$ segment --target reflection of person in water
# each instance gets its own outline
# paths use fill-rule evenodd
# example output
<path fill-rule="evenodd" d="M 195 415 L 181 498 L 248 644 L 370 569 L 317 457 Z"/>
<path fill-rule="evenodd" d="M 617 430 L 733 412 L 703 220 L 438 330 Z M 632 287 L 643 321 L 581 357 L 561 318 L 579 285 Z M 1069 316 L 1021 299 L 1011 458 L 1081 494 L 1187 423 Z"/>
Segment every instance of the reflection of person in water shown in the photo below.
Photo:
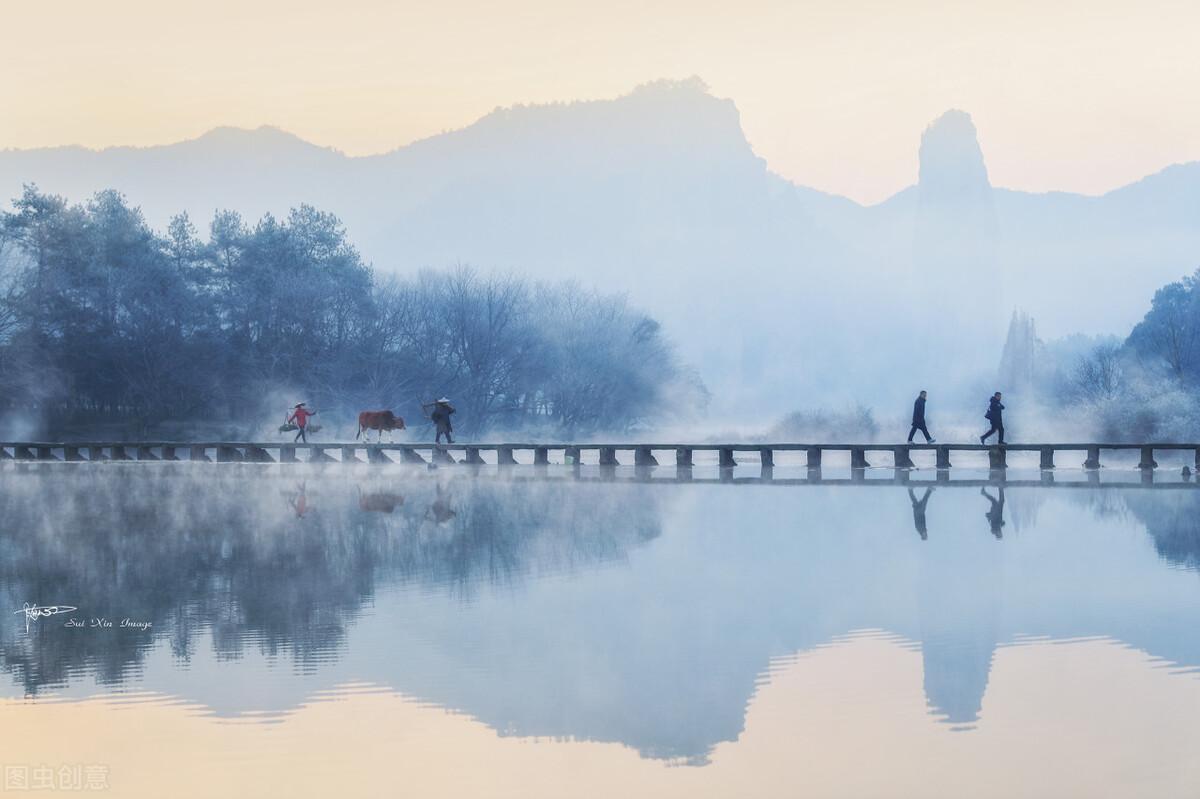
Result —
<path fill-rule="evenodd" d="M 915 528 L 922 540 L 927 540 L 926 506 L 933 491 L 933 487 L 926 487 L 922 498 L 918 500 L 913 489 L 910 487 L 908 491 L 912 505 L 913 519 Z"/>
<path fill-rule="evenodd" d="M 998 489 L 999 499 L 994 498 L 987 492 L 985 488 L 980 489 L 982 495 L 988 499 L 991 504 L 990 508 L 985 515 L 989 522 L 992 534 L 998 539 L 1002 538 L 1002 528 L 1005 523 L 1003 517 L 1003 512 L 1005 499 L 1004 492 L 1004 487 Z"/>
<path fill-rule="evenodd" d="M 292 507 L 298 519 L 303 518 L 308 510 L 306 492 L 306 481 L 301 481 L 297 486 L 296 492 L 288 496 L 287 500 L 290 507 Z"/>
<path fill-rule="evenodd" d="M 436 484 L 436 496 L 435 500 L 426 512 L 426 518 L 432 518 L 436 524 L 443 524 L 454 518 L 457 514 L 451 507 L 450 500 L 441 483 Z"/>

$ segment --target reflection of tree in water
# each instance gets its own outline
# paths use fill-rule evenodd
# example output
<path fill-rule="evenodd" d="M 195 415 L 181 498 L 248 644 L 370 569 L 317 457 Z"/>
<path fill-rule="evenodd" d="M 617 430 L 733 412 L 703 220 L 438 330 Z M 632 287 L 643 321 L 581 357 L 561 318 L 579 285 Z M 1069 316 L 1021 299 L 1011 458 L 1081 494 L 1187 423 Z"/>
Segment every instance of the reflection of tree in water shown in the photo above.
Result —
<path fill-rule="evenodd" d="M 1164 559 L 1191 569 L 1200 570 L 1200 491 L 1182 491 L 1129 493 L 1125 501 L 1129 512 L 1144 525 L 1153 539 L 1156 551 Z"/>
<path fill-rule="evenodd" d="M 1166 561 L 1200 571 L 1200 489 L 1148 490 L 1108 488 L 1083 492 L 1072 492 L 1067 496 L 1087 509 L 1098 520 L 1123 520 L 1131 518 L 1143 525 L 1153 541 L 1156 552 Z"/>
<path fill-rule="evenodd" d="M 636 486 L 591 486 L 403 476 L 371 488 L 375 479 L 332 470 L 311 474 L 304 483 L 275 472 L 163 465 L 57 469 L 0 475 L 0 593 L 9 609 L 28 603 L 77 605 L 76 618 L 106 617 L 118 625 L 123 618 L 154 623 L 150 631 L 64 629 L 65 616 L 38 621 L 27 636 L 21 617 L 11 615 L 0 631 L 1 665 L 31 693 L 48 686 L 61 685 L 85 670 L 104 683 L 119 683 L 131 673 L 156 639 L 168 638 L 176 656 L 186 659 L 195 651 L 197 636 L 209 632 L 218 657 L 237 658 L 250 646 L 270 655 L 287 654 L 305 671 L 341 650 L 347 625 L 382 582 L 410 582 L 467 596 L 486 582 L 515 583 L 532 573 L 621 558 L 629 547 L 658 534 L 658 513 L 650 493 Z M 620 501 L 613 493 L 639 493 L 638 501 Z"/>

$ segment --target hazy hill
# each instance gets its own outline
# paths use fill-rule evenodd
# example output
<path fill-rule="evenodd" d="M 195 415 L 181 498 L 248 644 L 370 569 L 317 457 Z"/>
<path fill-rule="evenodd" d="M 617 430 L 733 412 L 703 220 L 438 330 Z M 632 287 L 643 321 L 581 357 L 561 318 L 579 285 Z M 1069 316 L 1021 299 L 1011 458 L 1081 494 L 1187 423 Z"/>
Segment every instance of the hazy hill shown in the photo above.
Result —
<path fill-rule="evenodd" d="M 1064 193 L 1034 194 L 992 188 L 969 115 L 953 111 L 930 126 L 922 140 L 919 183 L 870 208 L 781 179 L 748 147 L 733 102 L 713 97 L 699 80 L 651 83 L 615 100 L 498 109 L 466 128 L 432 137 L 381 155 L 352 158 L 267 126 L 253 131 L 220 128 L 191 141 L 166 146 L 92 151 L 74 147 L 0 152 L 0 195 L 15 196 L 25 181 L 78 200 L 107 186 L 124 192 L 158 226 L 183 209 L 203 228 L 216 208 L 231 207 L 251 218 L 306 202 L 339 214 L 365 255 L 383 272 L 462 262 L 542 276 L 571 276 L 606 289 L 623 289 L 662 320 L 715 390 L 719 412 L 753 407 L 765 413 L 855 398 L 890 404 L 909 394 L 912 382 L 947 381 L 969 351 L 980 353 L 972 368 L 995 365 L 1007 313 L 1016 305 L 1031 311 L 1044 334 L 1124 332 L 1143 314 L 1154 288 L 1200 266 L 1200 163 L 1178 165 L 1097 198 Z"/>

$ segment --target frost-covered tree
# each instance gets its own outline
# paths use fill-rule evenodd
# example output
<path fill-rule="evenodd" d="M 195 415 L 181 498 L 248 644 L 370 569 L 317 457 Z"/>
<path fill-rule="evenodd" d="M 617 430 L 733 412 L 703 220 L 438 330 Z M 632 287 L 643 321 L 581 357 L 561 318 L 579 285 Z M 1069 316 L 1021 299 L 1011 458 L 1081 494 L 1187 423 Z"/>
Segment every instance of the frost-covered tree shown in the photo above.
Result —
<path fill-rule="evenodd" d="M 388 407 L 419 421 L 422 401 L 449 394 L 458 408 L 457 427 L 473 435 L 498 427 L 570 434 L 620 430 L 691 403 L 666 394 L 683 384 L 698 398 L 704 389 L 682 372 L 657 322 L 627 305 L 624 298 L 600 295 L 572 286 L 532 286 L 515 277 L 483 275 L 468 267 L 380 280 L 361 258 L 337 217 L 307 206 L 250 225 L 234 212 L 217 212 L 204 240 L 187 216 L 176 217 L 161 236 L 117 192 L 101 192 L 85 204 L 73 205 L 29 187 L 0 218 L 0 362 L 6 377 L 0 412 L 39 419 L 45 432 L 102 429 L 137 436 L 166 425 L 243 430 L 282 415 L 285 398 L 302 398 L 323 410 L 326 425 L 366 408 Z"/>

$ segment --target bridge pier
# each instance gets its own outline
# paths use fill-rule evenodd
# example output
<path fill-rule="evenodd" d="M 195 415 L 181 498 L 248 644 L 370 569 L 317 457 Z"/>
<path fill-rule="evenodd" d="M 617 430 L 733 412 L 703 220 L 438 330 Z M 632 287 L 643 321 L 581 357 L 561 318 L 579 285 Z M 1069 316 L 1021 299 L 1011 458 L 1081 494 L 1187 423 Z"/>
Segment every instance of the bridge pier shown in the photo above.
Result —
<path fill-rule="evenodd" d="M 427 461 L 411 447 L 400 447 L 401 459 L 403 463 L 427 465 Z"/>
<path fill-rule="evenodd" d="M 435 445 L 431 452 L 431 462 L 440 464 L 451 465 L 458 463 L 449 453 L 445 448 Z"/>
<path fill-rule="evenodd" d="M 366 449 L 368 461 L 374 464 L 390 464 L 395 462 L 391 458 L 387 456 L 380 446 L 368 446 Z"/>
<path fill-rule="evenodd" d="M 125 446 L 121 445 L 113 445 L 110 449 L 110 459 L 115 461 L 118 460 L 124 461 L 131 460 Z"/>
<path fill-rule="evenodd" d="M 759 450 L 760 456 L 760 464 L 764 470 L 772 469 L 775 465 L 774 460 L 774 451 L 769 448 L 762 448 Z"/>
<path fill-rule="evenodd" d="M 539 446 L 534 448 L 534 465 L 539 466 L 545 466 L 549 464 L 548 447 Z"/>
<path fill-rule="evenodd" d="M 818 447 L 809 447 L 806 451 L 808 469 L 820 469 L 822 465 L 822 449 Z"/>
<path fill-rule="evenodd" d="M 993 470 L 1001 470 L 1007 468 L 1006 455 L 1007 451 L 1005 447 L 1001 446 L 989 448 L 989 467 Z"/>
<path fill-rule="evenodd" d="M 136 459 L 139 461 L 157 461 L 161 459 L 154 454 L 151 448 L 147 446 L 138 446 L 136 449 Z"/>
<path fill-rule="evenodd" d="M 85 460 L 81 455 L 78 447 L 72 446 L 66 446 L 64 449 L 64 457 L 67 462 L 81 462 Z"/>
<path fill-rule="evenodd" d="M 296 447 L 293 445 L 281 445 L 280 448 L 279 462 L 284 463 L 292 463 L 297 462 L 296 451 Z"/>
<path fill-rule="evenodd" d="M 897 446 L 893 448 L 894 458 L 894 466 L 898 469 L 904 469 L 915 468 L 915 464 L 911 459 L 909 446 Z"/>
<path fill-rule="evenodd" d="M 936 449 L 936 468 L 939 470 L 948 470 L 952 468 L 949 448 L 945 446 L 938 446 Z"/>
<path fill-rule="evenodd" d="M 164 446 L 161 449 L 161 459 L 168 461 L 176 461 L 180 460 L 177 454 L 175 446 Z"/>
<path fill-rule="evenodd" d="M 689 468 L 693 466 L 693 450 L 689 448 L 676 448 L 676 463 L 677 467 L 687 467 Z M 1196 458 L 1200 459 L 1200 452 L 1199 450 Z M 1198 465 L 1198 470 L 1200 470 L 1200 465 Z M 1200 460 L 1198 460 L 1198 464 L 1200 464 Z"/>
<path fill-rule="evenodd" d="M 217 446 L 217 462 L 241 462 L 245 460 L 244 456 L 237 448 L 228 446 Z"/>
<path fill-rule="evenodd" d="M 333 458 L 325 453 L 325 447 L 321 446 L 310 445 L 308 462 L 313 463 L 327 463 L 334 462 Z"/>
<path fill-rule="evenodd" d="M 48 447 L 38 447 L 37 452 L 38 460 L 48 461 L 46 460 L 55 461 L 59 460 L 59 458 L 53 454 L 52 448 Z"/>
<path fill-rule="evenodd" d="M 1051 447 L 1041 447 L 1039 451 L 1040 452 L 1039 463 L 1039 468 L 1043 470 L 1055 469 L 1054 456 L 1054 449 Z"/>
<path fill-rule="evenodd" d="M 851 459 L 851 469 L 856 470 L 870 468 L 870 463 L 866 460 L 864 447 L 850 447 Z"/>
<path fill-rule="evenodd" d="M 732 448 L 726 448 L 724 447 L 719 449 L 719 466 L 723 469 L 729 469 L 736 467 L 737 463 L 734 457 L 734 453 Z"/>
<path fill-rule="evenodd" d="M 564 449 L 564 462 L 569 465 L 578 466 L 581 464 L 581 455 L 579 447 L 570 446 Z"/>
<path fill-rule="evenodd" d="M 1083 465 L 1084 468 L 1090 470 L 1095 470 L 1101 468 L 1099 453 L 1099 447 L 1092 446 L 1087 448 L 1087 457 Z"/>
<path fill-rule="evenodd" d="M 348 445 L 341 447 L 341 463 L 361 463 L 362 461 L 358 458 L 356 453 L 357 447 Z"/>
<path fill-rule="evenodd" d="M 599 451 L 599 462 L 601 466 L 615 466 L 619 465 L 616 455 L 616 450 L 612 447 L 601 447 Z"/>
<path fill-rule="evenodd" d="M 514 451 L 512 447 L 497 447 L 497 461 L 498 465 L 503 466 L 518 465 L 514 455 Z"/>
<path fill-rule="evenodd" d="M 655 466 L 659 465 L 657 460 L 649 447 L 638 447 L 635 451 L 635 466 Z"/>
<path fill-rule="evenodd" d="M 1140 461 L 1137 467 L 1142 470 L 1154 470 L 1158 465 L 1153 456 L 1154 452 L 1153 447 L 1145 446 L 1140 449 Z"/>
<path fill-rule="evenodd" d="M 467 446 L 465 449 L 465 457 L 464 462 L 471 465 L 480 465 L 485 463 L 480 454 L 479 447 Z"/>
<path fill-rule="evenodd" d="M 255 446 L 247 446 L 245 456 L 247 461 L 262 463 L 274 463 L 275 459 L 263 448 Z"/>

